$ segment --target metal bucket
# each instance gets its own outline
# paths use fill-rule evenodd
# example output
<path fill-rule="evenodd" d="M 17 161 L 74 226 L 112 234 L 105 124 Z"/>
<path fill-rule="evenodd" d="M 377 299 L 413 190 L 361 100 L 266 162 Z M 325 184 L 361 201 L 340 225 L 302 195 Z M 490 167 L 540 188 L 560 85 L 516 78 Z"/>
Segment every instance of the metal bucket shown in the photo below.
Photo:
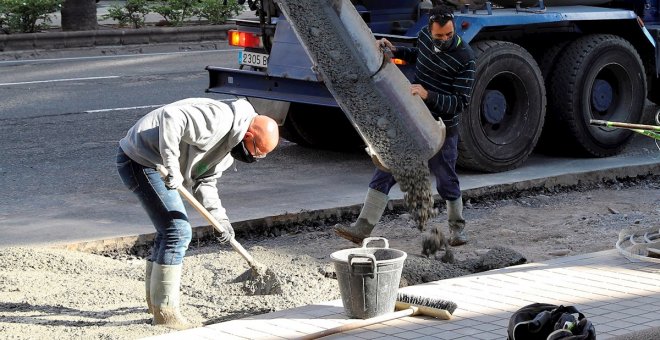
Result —
<path fill-rule="evenodd" d="M 377 237 L 371 237 L 364 240 L 361 248 L 354 248 L 338 251 L 331 254 L 331 258 L 336 272 L 345 313 L 351 318 L 367 319 L 394 311 L 399 284 L 403 267 L 407 254 L 403 251 L 389 248 L 388 239 Z M 383 248 L 367 247 L 367 243 L 374 240 L 381 240 L 385 243 Z"/>

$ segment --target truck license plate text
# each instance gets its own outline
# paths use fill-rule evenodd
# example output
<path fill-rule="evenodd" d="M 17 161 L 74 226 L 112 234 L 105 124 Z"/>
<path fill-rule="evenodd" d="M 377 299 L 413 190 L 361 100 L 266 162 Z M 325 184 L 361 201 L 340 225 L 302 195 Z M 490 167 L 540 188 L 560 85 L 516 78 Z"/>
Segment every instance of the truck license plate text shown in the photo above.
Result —
<path fill-rule="evenodd" d="M 246 51 L 239 51 L 239 64 L 243 65 L 247 65 L 257 67 L 267 67 L 269 54 L 264 54 Z"/>

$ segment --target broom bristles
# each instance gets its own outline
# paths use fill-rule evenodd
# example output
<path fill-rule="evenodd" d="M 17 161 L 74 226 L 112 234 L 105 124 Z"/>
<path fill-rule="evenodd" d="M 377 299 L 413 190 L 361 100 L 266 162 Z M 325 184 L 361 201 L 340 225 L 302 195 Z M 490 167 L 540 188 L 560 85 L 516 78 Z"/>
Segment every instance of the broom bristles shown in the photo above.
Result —
<path fill-rule="evenodd" d="M 455 302 L 438 298 L 434 298 L 421 296 L 413 295 L 406 293 L 398 292 L 397 297 L 397 301 L 405 303 L 416 306 L 420 306 L 432 308 L 441 310 L 445 310 L 452 314 L 456 310 L 457 306 Z"/>

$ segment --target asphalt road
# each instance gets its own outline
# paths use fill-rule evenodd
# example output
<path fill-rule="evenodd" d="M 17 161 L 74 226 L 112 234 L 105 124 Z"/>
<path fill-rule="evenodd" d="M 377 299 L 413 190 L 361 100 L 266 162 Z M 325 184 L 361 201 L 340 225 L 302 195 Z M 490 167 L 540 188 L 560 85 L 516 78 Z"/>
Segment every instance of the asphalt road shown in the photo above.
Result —
<path fill-rule="evenodd" d="M 236 64 L 236 52 L 221 46 L 158 46 L 145 48 L 140 51 L 103 49 L 56 52 L 45 55 L 26 55 L 14 61 L 0 61 L 0 171 L 0 246 L 15 245 L 65 243 L 151 233 L 153 228 L 137 201 L 122 185 L 116 173 L 114 158 L 118 141 L 141 116 L 156 106 L 191 96 L 205 96 L 220 99 L 230 98 L 203 93 L 208 83 L 205 65 L 227 66 Z M 237 164 L 235 171 L 227 171 L 220 180 L 219 191 L 230 217 L 234 222 L 293 213 L 358 205 L 362 202 L 374 166 L 363 153 L 340 153 L 307 149 L 284 141 L 269 157 L 253 165 Z M 498 174 L 461 173 L 463 190 L 496 186 L 523 187 L 522 183 L 551 185 L 596 177 L 624 175 L 626 167 L 660 170 L 660 152 L 648 137 L 639 138 L 622 156 L 603 159 L 572 159 L 534 155 L 520 169 Z M 192 211 L 193 225 L 206 224 Z M 399 200 L 402 194 L 395 189 L 390 196 Z M 196 50 L 183 53 L 167 51 Z M 647 110 L 653 111 L 658 108 L 650 105 Z"/>
<path fill-rule="evenodd" d="M 237 50 L 221 43 L 198 46 L 179 45 L 86 49 L 67 51 L 41 52 L 37 55 L 19 55 L 20 60 L 0 60 L 0 93 L 3 99 L 0 103 L 0 119 L 15 118 L 42 117 L 51 115 L 72 114 L 103 110 L 110 111 L 125 108 L 161 105 L 183 98 L 197 96 L 219 98 L 224 96 L 206 94 L 205 90 L 208 86 L 208 74 L 205 69 L 206 65 L 223 66 L 236 66 Z"/>
<path fill-rule="evenodd" d="M 155 107 L 180 99 L 197 96 L 226 100 L 231 97 L 204 93 L 208 84 L 207 65 L 236 66 L 236 51 L 223 46 L 203 46 L 171 45 L 136 48 L 56 51 L 40 55 L 21 55 L 18 60 L 0 61 L 0 132 L 2 139 L 0 159 L 0 245 L 63 242 L 152 232 L 150 223 L 132 195 L 126 191 L 116 174 L 114 159 L 118 141 L 141 116 Z M 262 216 L 263 204 L 282 211 L 293 211 L 286 203 L 324 203 L 340 204 L 341 197 L 334 193 L 319 196 L 315 199 L 297 198 L 296 190 L 309 193 L 320 193 L 319 187 L 332 187 L 333 177 L 324 178 L 329 172 L 348 173 L 362 167 L 362 176 L 349 179 L 362 189 L 372 170 L 368 159 L 363 154 L 343 154 L 305 149 L 283 141 L 277 151 L 267 159 L 249 167 L 237 163 L 236 169 L 225 173 L 220 190 L 226 206 L 245 208 L 237 218 L 256 218 Z M 330 171 L 323 162 L 334 163 Z M 309 178 L 301 177 L 300 173 L 309 174 Z"/>

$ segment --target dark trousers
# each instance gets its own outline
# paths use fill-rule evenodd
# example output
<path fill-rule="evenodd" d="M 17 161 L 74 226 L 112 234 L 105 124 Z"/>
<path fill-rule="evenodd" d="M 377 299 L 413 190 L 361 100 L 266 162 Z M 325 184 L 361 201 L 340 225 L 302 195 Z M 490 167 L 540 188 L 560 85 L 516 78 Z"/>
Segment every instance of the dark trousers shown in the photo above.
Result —
<path fill-rule="evenodd" d="M 461 195 L 459 180 L 455 170 L 458 153 L 457 149 L 458 137 L 458 133 L 454 133 L 453 135 L 447 136 L 444 143 L 439 152 L 428 161 L 428 165 L 431 173 L 435 176 L 437 190 L 442 199 L 452 201 L 458 199 Z M 390 190 L 396 183 L 396 181 L 391 173 L 376 169 L 371 181 L 369 187 L 383 193 L 388 194 Z"/>

